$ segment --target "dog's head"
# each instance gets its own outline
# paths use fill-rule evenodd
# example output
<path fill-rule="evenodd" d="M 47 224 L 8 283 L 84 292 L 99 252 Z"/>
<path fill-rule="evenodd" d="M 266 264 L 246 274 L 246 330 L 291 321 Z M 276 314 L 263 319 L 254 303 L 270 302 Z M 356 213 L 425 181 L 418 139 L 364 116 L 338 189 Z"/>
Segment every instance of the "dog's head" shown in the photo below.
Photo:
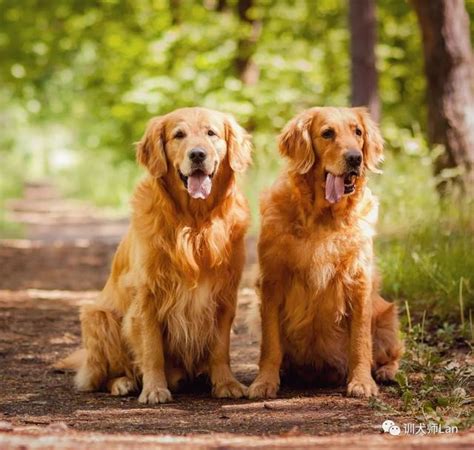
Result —
<path fill-rule="evenodd" d="M 211 194 L 213 179 L 226 169 L 236 172 L 243 172 L 250 162 L 251 145 L 249 136 L 232 116 L 216 111 L 203 108 L 182 108 L 174 111 L 164 116 L 155 118 L 151 120 L 143 137 L 137 146 L 137 158 L 140 164 L 146 167 L 152 176 L 159 178 L 166 176 L 175 177 L 181 180 L 182 189 L 186 190 L 191 197 L 197 199 L 205 199 Z"/>
<path fill-rule="evenodd" d="M 281 154 L 289 160 L 291 171 L 301 174 L 313 171 L 316 178 L 316 182 L 324 187 L 326 200 L 331 203 L 336 203 L 344 196 L 350 195 L 357 191 L 361 185 L 360 181 L 365 174 L 366 169 L 377 172 L 377 165 L 383 160 L 383 140 L 378 128 L 365 108 L 347 108 L 320 107 L 307 110 L 297 116 L 287 124 L 279 138 L 279 147 Z"/>

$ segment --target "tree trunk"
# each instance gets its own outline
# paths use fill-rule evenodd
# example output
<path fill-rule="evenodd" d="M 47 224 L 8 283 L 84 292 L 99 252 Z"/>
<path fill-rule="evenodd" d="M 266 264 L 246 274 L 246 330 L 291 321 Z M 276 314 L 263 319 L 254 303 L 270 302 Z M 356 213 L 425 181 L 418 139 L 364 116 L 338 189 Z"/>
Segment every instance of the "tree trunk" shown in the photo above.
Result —
<path fill-rule="evenodd" d="M 249 11 L 253 5 L 253 0 L 238 0 L 237 9 L 240 21 L 245 25 L 244 37 L 239 39 L 237 45 L 237 55 L 235 63 L 236 71 L 239 77 L 244 84 L 255 85 L 258 81 L 260 72 L 258 67 L 252 59 L 256 44 L 261 32 L 262 24 L 260 20 L 254 20 L 249 17 Z"/>
<path fill-rule="evenodd" d="M 375 11 L 375 0 L 349 0 L 349 20 L 351 40 L 351 76 L 352 80 L 351 89 L 351 102 L 353 106 L 367 106 L 373 118 L 377 121 L 380 119 L 380 103 L 378 93 L 378 82 L 375 51 L 377 36 L 376 30 L 377 26 Z"/>
<path fill-rule="evenodd" d="M 216 3 L 215 10 L 219 12 L 223 12 L 224 11 L 228 8 L 227 1 L 228 0 L 218 0 Z"/>
<path fill-rule="evenodd" d="M 440 176 L 439 193 L 444 194 L 449 184 L 443 174 L 455 173 L 453 180 L 458 183 L 466 194 L 474 195 L 474 67 L 470 37 L 469 18 L 462 0 L 412 0 L 422 32 L 425 67 L 425 71 L 427 79 L 428 131 L 429 140 L 432 145 L 441 144 L 444 148 L 444 153 L 435 160 L 435 173 Z M 454 168 L 458 169 L 453 171 L 445 170 Z"/>
<path fill-rule="evenodd" d="M 169 0 L 169 6 L 171 17 L 171 22 L 173 26 L 175 26 L 181 24 L 181 0 Z"/>

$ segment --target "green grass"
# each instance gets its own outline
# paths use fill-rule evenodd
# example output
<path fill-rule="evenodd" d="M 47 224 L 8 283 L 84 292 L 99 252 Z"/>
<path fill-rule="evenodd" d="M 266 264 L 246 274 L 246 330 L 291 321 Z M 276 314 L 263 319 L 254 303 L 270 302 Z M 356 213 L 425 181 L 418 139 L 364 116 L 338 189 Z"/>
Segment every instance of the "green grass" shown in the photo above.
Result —
<path fill-rule="evenodd" d="M 406 351 L 401 363 L 401 368 L 397 375 L 395 384 L 384 388 L 390 394 L 398 400 L 396 406 L 379 399 L 372 399 L 371 406 L 376 409 L 387 412 L 394 416 L 399 415 L 409 416 L 412 422 L 427 425 L 455 426 L 461 429 L 468 429 L 474 425 L 474 417 L 471 412 L 474 401 L 471 390 L 474 373 L 473 366 L 465 362 L 472 353 L 472 329 L 449 323 L 428 322 L 424 315 L 418 323 L 413 323 L 414 318 L 408 317 L 403 326 Z"/>
<path fill-rule="evenodd" d="M 398 236 L 380 237 L 377 246 L 379 265 L 383 278 L 383 292 L 388 298 L 397 300 L 402 303 L 408 300 L 411 310 L 419 314 L 426 310 L 430 316 L 437 315 L 461 321 L 461 317 L 468 317 L 469 311 L 474 309 L 474 288 L 471 277 L 474 272 L 474 258 L 472 252 L 474 248 L 474 238 L 467 228 L 461 226 L 451 229 L 440 223 L 429 225 Z"/>
<path fill-rule="evenodd" d="M 13 222 L 9 217 L 6 209 L 7 201 L 13 198 L 21 198 L 23 192 L 24 180 L 24 171 L 25 161 L 21 158 L 9 152 L 1 151 L 0 156 L 2 167 L 2 173 L 0 177 L 0 238 L 17 238 L 22 236 L 23 234 L 21 225 Z"/>
<path fill-rule="evenodd" d="M 382 275 L 382 292 L 385 297 L 399 304 L 406 349 L 396 385 L 387 389 L 401 399 L 399 413 L 411 416 L 416 423 L 456 426 L 463 429 L 473 426 L 472 407 L 472 394 L 469 390 L 469 382 L 474 374 L 470 365 L 465 363 L 471 352 L 474 339 L 473 321 L 474 307 L 474 287 L 472 277 L 474 273 L 474 203 L 465 199 L 450 198 L 440 201 L 435 189 L 435 181 L 432 175 L 430 158 L 422 155 L 389 154 L 384 167 L 384 174 L 375 176 L 370 184 L 380 200 L 380 208 L 378 232 L 375 243 L 378 266 Z M 389 405 L 374 400 L 375 407 L 390 409 Z"/>
<path fill-rule="evenodd" d="M 452 199 L 440 202 L 435 189 L 430 164 L 423 163 L 423 158 L 398 155 L 397 159 L 390 156 L 385 166 L 385 173 L 373 181 L 373 188 L 381 200 L 379 227 L 379 234 L 375 241 L 379 268 L 382 274 L 384 296 L 401 303 L 408 302 L 413 313 L 420 315 L 425 311 L 431 316 L 438 315 L 443 318 L 461 321 L 461 316 L 468 317 L 470 310 L 474 309 L 474 286 L 471 281 L 474 270 L 474 256 L 472 252 L 474 245 L 474 202 Z"/>
<path fill-rule="evenodd" d="M 102 152 L 99 158 L 91 153 L 85 153 L 76 165 L 60 172 L 57 178 L 58 183 L 65 196 L 70 196 L 83 199 L 91 202 L 98 206 L 104 207 L 119 214 L 125 214 L 128 210 L 129 202 L 134 188 L 144 171 L 132 160 L 117 161 L 111 153 Z"/>

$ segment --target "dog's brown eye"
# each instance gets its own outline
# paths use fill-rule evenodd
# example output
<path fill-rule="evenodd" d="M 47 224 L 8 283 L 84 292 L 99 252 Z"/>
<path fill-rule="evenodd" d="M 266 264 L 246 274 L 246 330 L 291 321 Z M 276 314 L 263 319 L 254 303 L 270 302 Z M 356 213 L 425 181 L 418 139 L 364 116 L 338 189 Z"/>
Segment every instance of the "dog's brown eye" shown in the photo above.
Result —
<path fill-rule="evenodd" d="M 207 133 L 209 137 L 210 135 L 211 137 L 216 135 L 216 133 L 211 129 L 209 129 Z"/>
<path fill-rule="evenodd" d="M 362 130 L 358 127 L 356 127 L 355 130 L 355 134 L 358 136 L 362 136 Z"/>
<path fill-rule="evenodd" d="M 184 132 L 180 130 L 178 131 L 174 134 L 174 138 L 177 139 L 181 139 L 185 137 L 186 136 Z"/>
<path fill-rule="evenodd" d="M 326 129 L 321 135 L 324 139 L 332 139 L 335 135 L 335 134 L 334 130 L 330 129 Z"/>

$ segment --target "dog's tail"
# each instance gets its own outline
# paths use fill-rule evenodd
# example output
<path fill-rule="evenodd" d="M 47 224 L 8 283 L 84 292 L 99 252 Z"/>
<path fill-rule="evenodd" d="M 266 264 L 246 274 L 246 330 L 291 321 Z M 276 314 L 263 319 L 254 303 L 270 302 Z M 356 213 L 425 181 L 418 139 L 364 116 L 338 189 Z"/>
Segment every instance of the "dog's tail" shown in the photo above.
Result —
<path fill-rule="evenodd" d="M 86 359 L 87 353 L 86 349 L 81 348 L 75 351 L 71 354 L 64 358 L 56 362 L 53 366 L 55 369 L 62 370 L 73 370 L 77 371 L 81 366 L 84 360 Z"/>

